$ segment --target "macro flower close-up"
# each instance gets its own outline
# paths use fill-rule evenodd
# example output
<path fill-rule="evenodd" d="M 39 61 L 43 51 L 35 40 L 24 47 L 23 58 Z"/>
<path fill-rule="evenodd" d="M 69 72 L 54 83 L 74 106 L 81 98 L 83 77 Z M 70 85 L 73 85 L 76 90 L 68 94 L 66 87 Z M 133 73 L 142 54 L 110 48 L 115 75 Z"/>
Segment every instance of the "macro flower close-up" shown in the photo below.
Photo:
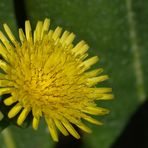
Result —
<path fill-rule="evenodd" d="M 148 77 L 148 41 L 147 43 L 148 35 L 148 0 L 123 0 L 125 1 L 116 0 L 112 1 L 108 0 L 16 0 L 0 0 L 0 102 L 0 148 L 102 148 L 148 148 Z"/>
<path fill-rule="evenodd" d="M 36 130 L 38 129 L 40 118 L 44 117 L 53 140 L 58 142 L 58 134 L 57 129 L 64 135 L 66 136 L 70 134 L 79 140 L 80 136 L 73 126 L 74 125 L 86 132 L 90 133 L 91 129 L 85 125 L 83 119 L 93 124 L 102 125 L 102 122 L 95 119 L 90 115 L 103 115 L 108 113 L 109 111 L 101 106 L 97 106 L 96 101 L 99 100 L 109 100 L 113 98 L 112 89 L 107 87 L 96 87 L 96 85 L 109 78 L 107 75 L 102 75 L 103 68 L 89 69 L 100 60 L 98 56 L 88 57 L 88 45 L 82 40 L 75 45 L 73 42 L 75 38 L 75 34 L 68 31 L 62 31 L 62 28 L 58 27 L 54 30 L 49 29 L 50 23 L 50 19 L 46 19 L 43 21 L 38 21 L 35 29 L 33 32 L 29 21 L 25 21 L 25 32 L 21 29 L 19 29 L 19 37 L 20 41 L 16 39 L 7 24 L 3 24 L 6 34 L 0 31 L 0 54 L 2 57 L 0 61 L 0 66 L 1 70 L 0 77 L 0 95 L 9 94 L 7 98 L 3 99 L 4 104 L 11 107 L 8 113 L 8 117 L 11 118 L 17 116 L 17 124 L 21 126 L 30 113 L 32 116 L 32 127 Z"/>

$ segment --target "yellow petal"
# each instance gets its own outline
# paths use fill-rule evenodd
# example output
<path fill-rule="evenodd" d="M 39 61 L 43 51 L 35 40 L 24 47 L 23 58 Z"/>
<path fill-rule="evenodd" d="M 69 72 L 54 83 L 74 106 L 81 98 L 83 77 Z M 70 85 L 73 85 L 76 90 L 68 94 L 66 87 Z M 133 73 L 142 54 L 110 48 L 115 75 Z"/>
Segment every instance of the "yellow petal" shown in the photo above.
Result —
<path fill-rule="evenodd" d="M 94 115 L 104 115 L 109 113 L 109 110 L 104 108 L 98 107 L 93 107 L 89 106 L 82 110 L 83 112 L 88 113 Z"/>
<path fill-rule="evenodd" d="M 10 97 L 9 97 L 4 100 L 4 104 L 8 106 L 9 106 L 16 102 L 16 99 L 15 101 L 11 95 Z"/>
<path fill-rule="evenodd" d="M 61 121 L 62 123 L 72 136 L 73 136 L 77 139 L 81 138 L 80 137 L 80 136 L 77 132 L 69 122 L 70 121 L 67 121 L 66 119 Z"/>
<path fill-rule="evenodd" d="M 62 133 L 62 134 L 66 136 L 69 135 L 67 131 L 60 121 L 56 119 L 54 119 L 54 121 L 57 127 Z"/>
<path fill-rule="evenodd" d="M 50 24 L 50 19 L 47 19 L 47 17 L 44 21 L 41 35 L 41 40 L 43 38 L 44 34 L 48 32 Z"/>
<path fill-rule="evenodd" d="M 6 32 L 8 36 L 14 45 L 18 45 L 18 43 L 16 39 L 11 31 L 11 30 L 7 24 L 5 24 L 3 25 Z"/>
<path fill-rule="evenodd" d="M 0 59 L 0 68 L 2 68 L 7 74 L 9 67 L 9 65 L 7 63 Z"/>
<path fill-rule="evenodd" d="M 28 21 L 25 21 L 25 27 L 26 39 L 30 42 L 32 42 L 32 33 L 31 28 L 30 21 L 26 20 Z"/>
<path fill-rule="evenodd" d="M 105 88 L 101 87 L 103 88 L 96 88 L 94 89 L 94 93 L 99 93 L 100 94 L 104 93 L 108 93 L 112 92 L 112 88 L 107 88 L 103 87 Z"/>
<path fill-rule="evenodd" d="M 82 67 L 84 65 L 86 71 L 88 69 L 93 65 L 98 62 L 99 58 L 97 56 L 93 56 L 95 57 L 90 58 L 82 63 Z"/>
<path fill-rule="evenodd" d="M 9 118 L 13 118 L 14 117 L 19 113 L 22 108 L 22 107 L 19 103 L 17 104 L 9 111 L 8 116 Z"/>
<path fill-rule="evenodd" d="M 17 124 L 19 125 L 23 125 L 22 124 L 28 115 L 30 111 L 30 109 L 26 108 L 24 109 L 23 110 L 19 116 L 17 120 Z"/>
<path fill-rule="evenodd" d="M 39 122 L 39 118 L 35 117 L 33 117 L 33 120 L 32 125 L 35 131 L 36 130 L 38 129 Z"/>
<path fill-rule="evenodd" d="M 86 77 L 94 77 L 103 72 L 103 68 L 98 68 L 100 69 L 93 70 L 85 73 Z"/>
<path fill-rule="evenodd" d="M 58 27 L 57 27 L 53 33 L 52 37 L 55 41 L 56 40 L 60 37 L 62 30 L 62 28 Z"/>
<path fill-rule="evenodd" d="M 0 45 L 0 55 L 2 55 L 4 59 L 8 61 L 8 56 L 7 58 L 8 54 L 7 50 L 2 44 L 1 42 Z"/>
<path fill-rule="evenodd" d="M 0 73 L 0 80 L 7 79 L 7 75 L 2 73 Z"/>
<path fill-rule="evenodd" d="M 92 130 L 84 124 L 82 123 L 79 125 L 77 125 L 79 128 L 88 133 L 92 133 Z"/>
<path fill-rule="evenodd" d="M 48 126 L 48 128 L 50 132 L 51 136 L 55 142 L 58 142 L 58 134 L 57 133 L 55 124 L 53 120 L 51 119 L 45 118 Z"/>
<path fill-rule="evenodd" d="M 26 38 L 22 29 L 20 27 L 19 32 L 19 37 L 22 44 L 26 39 Z"/>
<path fill-rule="evenodd" d="M 0 88 L 0 95 L 7 94 L 12 92 L 13 88 Z"/>
<path fill-rule="evenodd" d="M 53 30 L 50 30 L 48 33 L 48 38 L 51 39 L 53 34 Z"/>
<path fill-rule="evenodd" d="M 82 55 L 86 53 L 88 51 L 89 47 L 87 44 L 84 44 L 77 52 L 76 54 L 78 54 Z"/>
<path fill-rule="evenodd" d="M 108 79 L 109 79 L 108 75 L 104 75 L 102 76 L 90 78 L 87 79 L 87 85 L 90 87 L 97 84 L 97 83 L 102 82 Z"/>
<path fill-rule="evenodd" d="M 78 43 L 72 50 L 72 51 L 76 53 L 80 51 L 79 50 L 85 45 L 85 40 L 84 42 L 83 40 Z"/>
<path fill-rule="evenodd" d="M 3 33 L 0 31 L 0 39 L 3 43 L 7 49 L 11 49 L 12 47 L 10 43 Z"/>
<path fill-rule="evenodd" d="M 102 96 L 101 97 L 96 99 L 97 100 L 111 100 L 115 97 L 114 96 L 113 94 L 102 94 Z"/>
<path fill-rule="evenodd" d="M 97 125 L 102 125 L 103 123 L 89 116 L 86 115 L 82 117 L 84 118 L 84 119 L 89 122 Z"/>
<path fill-rule="evenodd" d="M 70 33 L 68 31 L 64 31 L 64 32 L 61 37 L 60 42 L 63 43 L 64 43 L 64 42 Z"/>
<path fill-rule="evenodd" d="M 41 39 L 41 36 L 43 23 L 42 21 L 38 21 L 36 27 L 36 28 L 34 32 L 34 42 L 35 42 Z"/>
<path fill-rule="evenodd" d="M 73 41 L 75 37 L 75 34 L 71 33 L 66 39 L 64 43 L 67 45 L 71 44 Z"/>
<path fill-rule="evenodd" d="M 12 81 L 6 80 L 0 80 L 0 87 L 9 87 L 14 86 L 14 83 Z"/>

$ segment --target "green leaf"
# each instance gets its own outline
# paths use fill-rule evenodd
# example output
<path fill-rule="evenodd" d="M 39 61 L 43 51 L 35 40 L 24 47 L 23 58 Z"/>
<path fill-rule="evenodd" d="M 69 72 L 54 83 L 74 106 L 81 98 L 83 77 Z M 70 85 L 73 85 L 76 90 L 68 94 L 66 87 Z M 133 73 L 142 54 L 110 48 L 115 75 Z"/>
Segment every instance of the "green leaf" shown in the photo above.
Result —
<path fill-rule="evenodd" d="M 7 2 L 4 0 L 0 0 L 0 11 L 1 9 L 0 16 L 0 28 L 2 28 L 3 23 L 7 23 L 7 24 L 11 25 L 12 31 L 16 32 L 16 27 L 17 29 L 15 16 L 14 12 L 14 9 L 13 0 L 7 0 Z"/>
<path fill-rule="evenodd" d="M 87 41 L 91 48 L 89 52 L 92 55 L 98 55 L 101 59 L 100 66 L 104 67 L 105 71 L 111 78 L 109 82 L 104 85 L 113 86 L 113 92 L 115 96 L 115 100 L 107 102 L 98 102 L 98 106 L 103 106 L 108 108 L 112 111 L 109 115 L 102 117 L 98 117 L 98 119 L 104 121 L 104 125 L 99 127 L 94 125 L 89 125 L 93 130 L 93 134 L 84 134 L 83 143 L 83 148 L 99 148 L 97 147 L 105 148 L 109 148 L 116 140 L 121 133 L 131 116 L 141 103 L 145 101 L 148 91 L 148 72 L 147 65 L 148 49 L 148 44 L 147 40 L 148 36 L 148 19 L 147 21 L 148 12 L 147 7 L 148 1 L 134 0 L 124 0 L 126 1 L 116 0 L 112 1 L 106 0 L 75 0 L 71 1 L 65 0 L 27 0 L 25 1 L 26 12 L 28 17 L 33 25 L 40 19 L 42 20 L 46 17 L 51 18 L 52 24 L 54 27 L 58 25 L 77 34 L 77 40 L 83 39 Z M 41 147 L 45 148 L 49 147 L 53 148 L 53 143 L 47 132 L 45 123 L 42 121 L 39 129 L 37 132 L 33 131 L 31 127 L 23 129 L 21 128 L 12 126 L 9 130 L 5 130 L 0 136 L 0 146 L 4 146 L 5 144 L 10 147 L 9 143 L 16 147 L 26 148 L 26 146 L 31 147 Z M 7 22 L 15 33 L 17 32 L 16 20 L 15 18 L 13 2 L 12 0 L 1 0 L 0 3 L 0 13 L 1 29 L 3 23 Z M 8 125 L 10 121 L 5 117 L 0 124 L 0 131 Z"/>
<path fill-rule="evenodd" d="M 143 11 L 143 6 L 146 7 L 148 2 L 145 0 L 145 4 L 139 0 L 134 1 L 130 0 L 121 1 L 119 0 L 110 1 L 108 0 L 80 0 L 75 0 L 71 1 L 63 0 L 42 0 L 42 2 L 39 0 L 27 0 L 25 1 L 27 13 L 30 19 L 34 24 L 38 19 L 42 19 L 42 20 L 46 17 L 51 18 L 52 22 L 55 26 L 59 25 L 67 29 L 76 33 L 78 39 L 83 39 L 87 41 L 91 47 L 90 52 L 93 55 L 99 55 L 101 58 L 101 64 L 105 69 L 105 73 L 109 74 L 111 86 L 113 87 L 113 92 L 115 95 L 115 100 L 110 102 L 101 102 L 97 103 L 101 106 L 104 106 L 110 108 L 111 114 L 105 117 L 98 118 L 103 120 L 105 123 L 104 125 L 99 127 L 92 125 L 93 131 L 93 135 L 85 135 L 83 140 L 85 148 L 97 148 L 99 147 L 104 148 L 109 148 L 112 144 L 121 133 L 129 119 L 136 109 L 141 103 L 145 101 L 147 95 L 148 79 L 147 77 L 148 71 L 146 67 L 148 62 L 147 60 L 148 52 L 146 49 L 148 45 L 146 41 L 148 34 L 146 33 L 148 29 L 147 23 L 143 21 L 147 20 L 146 16 L 148 12 L 146 8 Z"/>
<path fill-rule="evenodd" d="M 28 146 L 30 148 L 39 148 L 41 147 L 46 148 L 50 147 L 52 148 L 54 144 L 51 139 L 49 135 L 49 133 L 45 124 L 45 122 L 41 121 L 39 129 L 36 131 L 33 130 L 32 127 L 26 128 L 20 128 L 16 126 L 9 126 L 9 128 L 5 129 L 0 135 L 0 146 L 6 147 L 8 148 L 26 148 Z M 12 146 L 13 144 L 13 147 Z"/>
<path fill-rule="evenodd" d="M 139 55 L 141 60 L 141 64 L 143 75 L 144 79 L 143 77 L 143 82 L 145 87 L 144 88 L 146 92 L 147 95 L 148 93 L 148 70 L 147 65 L 148 67 L 148 62 L 147 58 L 148 56 L 148 52 L 147 47 L 148 49 L 148 41 L 147 43 L 148 35 L 148 18 L 147 20 L 148 13 L 147 4 L 148 6 L 148 1 L 144 0 L 144 1 L 137 0 L 132 3 L 132 8 L 133 8 L 132 10 L 134 14 L 133 13 L 134 21 L 134 26 L 136 34 L 137 32 L 136 37 L 137 44 L 139 51 Z"/>
<path fill-rule="evenodd" d="M 47 148 L 52 148 L 54 144 L 51 138 L 46 125 L 44 121 L 42 120 L 40 123 L 39 129 L 36 131 L 33 130 L 31 126 L 28 128 L 21 128 L 14 126 L 10 127 L 12 137 L 16 146 L 16 148 L 26 148 L 28 146 L 30 148 L 42 148 L 40 147 Z"/>

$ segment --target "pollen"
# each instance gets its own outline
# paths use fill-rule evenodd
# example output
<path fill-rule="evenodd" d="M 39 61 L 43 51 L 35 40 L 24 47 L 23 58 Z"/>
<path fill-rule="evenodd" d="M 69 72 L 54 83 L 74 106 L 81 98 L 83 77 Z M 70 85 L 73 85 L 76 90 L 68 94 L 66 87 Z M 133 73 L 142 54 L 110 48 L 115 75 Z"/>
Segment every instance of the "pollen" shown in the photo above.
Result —
<path fill-rule="evenodd" d="M 0 31 L 0 54 L 2 58 L 0 60 L 0 67 L 2 72 L 0 74 L 0 95 L 10 94 L 8 98 L 4 99 L 4 104 L 8 106 L 12 106 L 8 114 L 9 119 L 17 116 L 17 124 L 21 126 L 29 114 L 32 113 L 32 125 L 33 129 L 37 130 L 39 125 L 40 118 L 44 117 L 53 140 L 58 142 L 58 130 L 66 136 L 70 134 L 79 140 L 80 136 L 73 126 L 74 125 L 86 132 L 90 133 L 91 129 L 84 124 L 84 120 L 99 125 L 103 123 L 95 119 L 90 115 L 103 115 L 109 113 L 108 109 L 97 107 L 96 100 L 109 100 L 113 98 L 112 89 L 104 87 L 95 87 L 100 83 L 108 79 L 108 75 L 101 75 L 104 69 L 100 68 L 92 70 L 92 65 L 96 64 L 99 60 L 98 56 L 88 57 L 88 52 L 89 47 L 85 41 L 81 41 L 74 45 L 73 41 L 75 38 L 75 34 L 68 31 L 62 31 L 62 28 L 58 27 L 54 30 L 49 29 L 50 23 L 50 19 L 46 19 L 43 21 L 38 21 L 35 29 L 32 33 L 31 25 L 28 19 L 25 23 L 25 31 L 19 29 L 19 42 L 14 36 L 7 24 L 4 24 L 5 35 Z"/>

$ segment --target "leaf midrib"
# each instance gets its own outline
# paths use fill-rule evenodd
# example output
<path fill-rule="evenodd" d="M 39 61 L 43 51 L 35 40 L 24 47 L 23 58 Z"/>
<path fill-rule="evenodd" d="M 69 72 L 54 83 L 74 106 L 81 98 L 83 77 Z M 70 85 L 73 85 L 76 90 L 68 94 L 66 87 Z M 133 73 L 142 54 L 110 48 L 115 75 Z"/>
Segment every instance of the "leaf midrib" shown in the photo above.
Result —
<path fill-rule="evenodd" d="M 134 1 L 130 0 L 126 0 L 127 14 L 127 18 L 129 29 L 129 34 L 131 46 L 131 51 L 133 55 L 133 65 L 135 73 L 136 83 L 137 90 L 137 94 L 139 97 L 139 102 L 141 103 L 145 101 L 146 99 L 146 93 L 144 85 L 144 80 L 142 68 L 141 64 L 142 62 L 141 63 L 140 47 L 138 43 L 136 27 L 136 22 L 134 17 L 134 13 L 132 9 L 132 2 Z"/>

